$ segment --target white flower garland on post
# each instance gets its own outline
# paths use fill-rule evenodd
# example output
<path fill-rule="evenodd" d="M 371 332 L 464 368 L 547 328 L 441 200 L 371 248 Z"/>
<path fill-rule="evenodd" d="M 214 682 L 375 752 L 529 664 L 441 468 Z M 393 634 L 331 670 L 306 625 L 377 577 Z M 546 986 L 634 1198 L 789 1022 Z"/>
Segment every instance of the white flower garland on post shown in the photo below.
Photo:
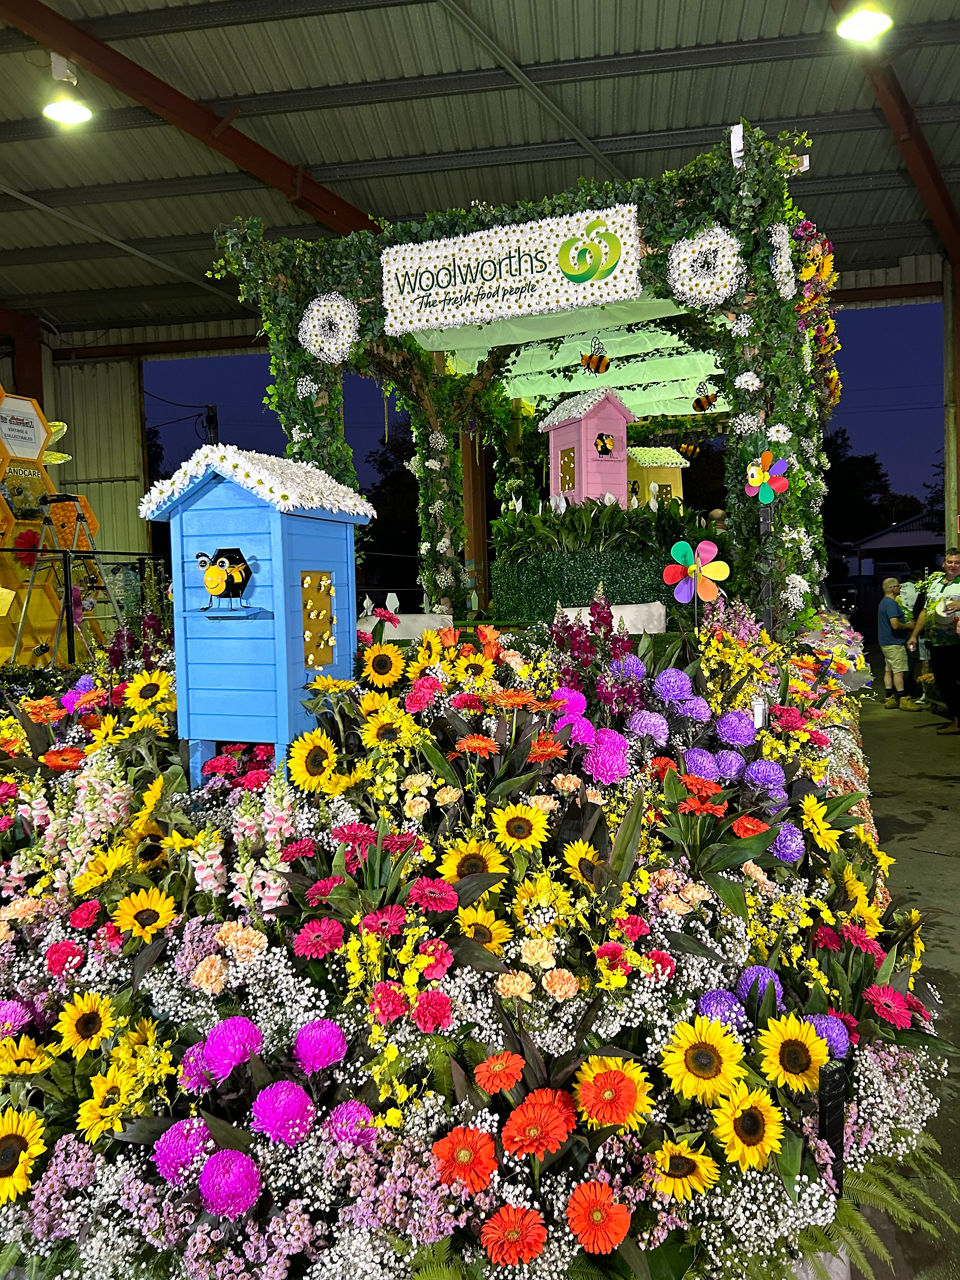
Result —
<path fill-rule="evenodd" d="M 740 253 L 741 245 L 737 238 L 717 224 L 713 224 L 693 237 L 676 241 L 669 250 L 667 276 L 668 283 L 675 298 L 684 305 L 706 308 L 716 307 L 736 293 L 745 279 L 746 269 Z"/>
<path fill-rule="evenodd" d="M 790 231 L 785 222 L 779 222 L 772 225 L 769 230 L 769 238 L 772 246 L 771 259 L 771 269 L 778 292 L 782 298 L 787 299 L 794 297 L 797 291 L 797 283 L 792 256 Z"/>

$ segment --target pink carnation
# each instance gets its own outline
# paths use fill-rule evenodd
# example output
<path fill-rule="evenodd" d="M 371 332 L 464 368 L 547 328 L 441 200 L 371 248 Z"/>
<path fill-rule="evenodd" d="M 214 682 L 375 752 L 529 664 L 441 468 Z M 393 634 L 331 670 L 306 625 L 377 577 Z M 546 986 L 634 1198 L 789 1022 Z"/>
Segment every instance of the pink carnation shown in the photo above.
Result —
<path fill-rule="evenodd" d="M 281 854 L 281 862 L 288 865 L 300 858 L 311 859 L 316 856 L 316 845 L 313 839 L 305 838 L 286 845 Z"/>
<path fill-rule="evenodd" d="M 17 785 L 11 782 L 0 781 L 0 803 L 4 803 L 14 799 L 18 793 Z"/>
<path fill-rule="evenodd" d="M 626 950 L 620 943 L 611 940 L 597 948 L 595 953 L 598 960 L 606 960 L 612 970 L 627 973 L 632 972 L 632 966 L 623 958 Z"/>
<path fill-rule="evenodd" d="M 654 977 L 661 981 L 666 981 L 672 976 L 676 968 L 676 962 L 670 954 L 663 951 L 654 949 L 646 954 L 646 958 L 652 962 L 654 967 Z"/>
<path fill-rule="evenodd" d="M 316 881 L 306 892 L 306 902 L 313 907 L 317 907 L 321 902 L 325 902 L 334 888 L 345 883 L 344 876 L 329 876 Z"/>
<path fill-rule="evenodd" d="M 830 739 L 826 734 L 812 729 L 809 733 L 809 739 L 812 744 L 821 748 L 826 748 L 830 746 Z"/>
<path fill-rule="evenodd" d="M 199 1166 L 200 1158 L 214 1151 L 214 1144 L 205 1122 L 197 1117 L 178 1121 L 165 1131 L 155 1142 L 152 1160 L 161 1176 L 167 1183 L 183 1188 L 192 1169 Z"/>
<path fill-rule="evenodd" d="M 235 785 L 239 788 L 249 791 L 259 790 L 266 786 L 272 776 L 272 771 L 265 769 L 254 769 L 246 773 L 242 778 L 238 779 Z"/>
<path fill-rule="evenodd" d="M 382 981 L 376 984 L 369 1005 L 371 1012 L 377 1021 L 383 1025 L 388 1025 L 404 1016 L 409 1007 L 408 999 L 399 983 Z"/>
<path fill-rule="evenodd" d="M 373 642 L 373 637 L 371 633 L 365 632 L 358 629 L 357 632 L 357 639 L 359 644 L 366 645 L 371 645 Z"/>
<path fill-rule="evenodd" d="M 458 908 L 459 900 L 456 892 L 446 880 L 421 877 L 411 887 L 408 896 L 408 902 L 423 911 L 444 912 L 454 911 Z"/>
<path fill-rule="evenodd" d="M 294 939 L 294 954 L 315 959 L 319 959 L 339 949 L 344 940 L 344 928 L 341 922 L 328 916 L 324 918 L 308 921 Z"/>
<path fill-rule="evenodd" d="M 274 758 L 274 747 L 270 744 L 257 744 L 253 749 L 252 753 L 254 760 L 260 763 L 272 763 Z"/>
<path fill-rule="evenodd" d="M 292 1149 L 306 1138 L 313 1128 L 316 1116 L 316 1109 L 309 1095 L 300 1085 L 290 1081 L 283 1080 L 268 1086 L 260 1091 L 252 1105 L 253 1118 L 251 1128 L 266 1135 L 272 1142 L 281 1142 Z"/>
<path fill-rule="evenodd" d="M 116 955 L 122 948 L 124 939 L 122 933 L 117 926 L 111 922 L 107 922 L 98 929 L 94 941 L 95 950 L 102 951 L 107 949 Z"/>
<path fill-rule="evenodd" d="M 451 1001 L 447 995 L 437 990 L 427 990 L 418 995 L 411 1015 L 414 1022 L 422 1032 L 428 1034 L 449 1028 L 451 1021 Z"/>
<path fill-rule="evenodd" d="M 262 1184 L 258 1167 L 250 1157 L 241 1151 L 229 1149 L 216 1152 L 208 1158 L 200 1174 L 199 1185 L 202 1200 L 205 1210 L 212 1214 L 234 1220 L 252 1208 L 261 1194 Z"/>
<path fill-rule="evenodd" d="M 76 907 L 69 917 L 69 923 L 72 928 L 84 930 L 93 926 L 96 921 L 102 906 L 98 900 L 93 899 L 87 901 Z"/>
<path fill-rule="evenodd" d="M 451 707 L 458 711 L 466 711 L 474 713 L 480 713 L 484 708 L 484 702 L 478 695 L 470 693 L 458 693 L 451 698 L 450 703 Z"/>
<path fill-rule="evenodd" d="M 650 926 L 643 918 L 636 915 L 630 914 L 623 918 L 619 923 L 620 930 L 628 941 L 634 942 L 650 933 Z"/>
<path fill-rule="evenodd" d="M 85 958 L 85 949 L 72 940 L 66 940 L 51 945 L 46 952 L 46 967 L 52 975 L 59 977 L 79 969 Z"/>
<path fill-rule="evenodd" d="M 912 1020 L 912 1014 L 903 995 L 888 985 L 882 986 L 872 985 L 863 992 L 863 999 L 870 1004 L 875 1014 L 897 1028 L 902 1029 L 909 1028 Z"/>
<path fill-rule="evenodd" d="M 405 698 L 405 708 L 408 713 L 415 714 L 423 711 L 432 705 L 438 693 L 442 691 L 443 686 L 441 681 L 431 676 L 424 676 L 415 681 Z"/>
<path fill-rule="evenodd" d="M 393 904 L 369 913 L 362 918 L 359 928 L 361 933 L 372 933 L 382 938 L 394 937 L 401 933 L 406 919 L 405 909 L 401 905 Z"/>
<path fill-rule="evenodd" d="M 429 941 L 421 942 L 418 948 L 418 954 L 430 957 L 431 963 L 423 970 L 424 976 L 428 981 L 435 981 L 443 978 L 453 963 L 454 957 L 450 947 L 443 941 L 439 939 L 433 939 Z"/>
<path fill-rule="evenodd" d="M 207 760 L 202 767 L 202 775 L 207 776 L 221 775 L 230 777 L 235 775 L 238 771 L 237 761 L 232 755 L 222 754 Z"/>

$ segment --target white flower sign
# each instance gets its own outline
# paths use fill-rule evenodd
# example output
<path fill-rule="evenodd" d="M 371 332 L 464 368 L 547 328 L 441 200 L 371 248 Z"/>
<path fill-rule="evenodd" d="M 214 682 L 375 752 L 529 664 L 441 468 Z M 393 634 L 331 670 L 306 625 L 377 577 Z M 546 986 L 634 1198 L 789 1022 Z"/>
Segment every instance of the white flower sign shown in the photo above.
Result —
<path fill-rule="evenodd" d="M 621 205 L 572 215 L 495 228 L 460 237 L 393 246 L 381 253 L 386 333 L 396 335 L 428 329 L 455 327 L 526 315 L 559 312 L 639 296 L 637 207 Z"/>

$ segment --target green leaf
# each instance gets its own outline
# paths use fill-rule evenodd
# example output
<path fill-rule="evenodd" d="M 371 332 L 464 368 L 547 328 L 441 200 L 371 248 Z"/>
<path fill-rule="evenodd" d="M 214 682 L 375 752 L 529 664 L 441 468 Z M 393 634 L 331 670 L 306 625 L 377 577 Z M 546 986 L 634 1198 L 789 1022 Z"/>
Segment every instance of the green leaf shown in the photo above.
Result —
<path fill-rule="evenodd" d="M 419 745 L 419 749 L 421 753 L 431 766 L 433 770 L 443 778 L 447 784 L 461 790 L 463 783 L 452 766 L 432 743 L 426 742 Z"/>
<path fill-rule="evenodd" d="M 0 1252 L 0 1280 L 7 1275 L 20 1258 L 21 1254 L 21 1248 L 19 1244 L 15 1242 L 8 1242 Z"/>
<path fill-rule="evenodd" d="M 167 938 L 160 937 L 155 939 L 135 957 L 132 968 L 132 991 L 137 991 L 145 974 L 156 962 L 167 945 Z"/>
<path fill-rule="evenodd" d="M 651 1271 L 648 1261 L 648 1255 L 638 1247 L 633 1238 L 628 1234 L 621 1243 L 617 1251 L 618 1255 L 627 1264 L 631 1276 L 638 1280 L 652 1280 Z"/>
<path fill-rule="evenodd" d="M 785 1125 L 783 1134 L 781 1150 L 776 1155 L 778 1169 L 782 1177 L 796 1178 L 800 1173 L 803 1151 L 803 1143 L 799 1134 Z"/>
<path fill-rule="evenodd" d="M 723 957 L 715 950 L 707 946 L 691 935 L 673 931 L 665 931 L 664 936 L 673 948 L 680 951 L 709 959 L 722 965 L 726 963 Z"/>
<path fill-rule="evenodd" d="M 481 899 L 489 891 L 506 878 L 504 873 L 492 873 L 488 872 L 469 875 L 457 881 L 454 887 L 461 907 L 468 907 Z"/>
<path fill-rule="evenodd" d="M 687 1274 L 695 1259 L 694 1252 L 679 1239 L 668 1238 L 663 1244 L 648 1253 L 651 1280 L 680 1280 Z"/>
<path fill-rule="evenodd" d="M 748 920 L 749 914 L 746 899 L 742 885 L 713 874 L 705 874 L 703 879 L 732 912 L 744 920 Z"/>
<path fill-rule="evenodd" d="M 469 937 L 459 937 L 450 941 L 450 947 L 459 962 L 466 966 L 482 972 L 502 973 L 506 971 L 506 966 L 498 957 L 481 944 Z"/>
<path fill-rule="evenodd" d="M 118 1140 L 138 1144 L 152 1144 L 175 1123 L 175 1117 L 142 1116 L 137 1119 L 125 1125 L 122 1131 L 114 1136 Z"/>
<path fill-rule="evenodd" d="M 504 780 L 493 787 L 488 793 L 488 799 L 493 800 L 504 798 L 516 792 L 527 791 L 540 775 L 540 770 L 535 771 Z"/>
<path fill-rule="evenodd" d="M 201 1109 L 199 1113 L 204 1120 L 212 1136 L 220 1148 L 230 1149 L 247 1152 L 252 1144 L 253 1139 L 251 1134 Z"/>
<path fill-rule="evenodd" d="M 897 945 L 894 945 L 887 954 L 875 976 L 874 983 L 878 986 L 883 986 L 888 983 L 893 973 L 896 963 L 898 951 Z"/>
<path fill-rule="evenodd" d="M 635 863 L 642 827 L 645 805 L 644 799 L 641 794 L 635 800 L 619 827 L 610 858 L 611 870 L 619 882 L 624 883 L 628 880 Z"/>

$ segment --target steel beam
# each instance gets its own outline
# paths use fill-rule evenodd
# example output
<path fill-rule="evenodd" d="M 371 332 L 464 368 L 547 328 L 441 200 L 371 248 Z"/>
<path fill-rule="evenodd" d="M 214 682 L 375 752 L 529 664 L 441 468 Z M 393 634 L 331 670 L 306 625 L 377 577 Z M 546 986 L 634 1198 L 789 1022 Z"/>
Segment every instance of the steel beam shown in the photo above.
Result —
<path fill-rule="evenodd" d="M 84 289 L 47 293 L 7 295 L 7 302 L 16 312 L 43 313 L 48 311 L 53 315 L 61 308 L 68 309 L 78 307 L 94 309 L 106 301 L 115 302 L 120 306 L 141 303 L 148 305 L 157 303 L 185 300 L 200 302 L 208 297 L 199 282 L 150 284 L 99 289 Z M 248 318 L 249 312 L 238 300 L 235 304 L 227 293 L 220 295 L 224 306 L 234 305 L 230 318 Z M 91 328 L 104 328 L 102 320 L 93 319 L 85 326 Z"/>
<path fill-rule="evenodd" d="M 902 282 L 872 286 L 859 286 L 834 290 L 830 296 L 830 301 L 837 304 L 925 297 L 934 298 L 943 296 L 943 281 L 938 280 L 909 283 Z"/>
<path fill-rule="evenodd" d="M 211 338 L 156 340 L 139 343 L 117 343 L 94 346 L 64 347 L 52 351 L 53 364 L 84 362 L 178 354 L 227 351 L 253 352 L 267 350 L 269 340 L 261 333 L 252 333 L 248 335 L 233 335 Z"/>
<path fill-rule="evenodd" d="M 147 108 L 171 124 L 218 152 L 265 184 L 281 192 L 292 203 L 340 234 L 362 229 L 376 232 L 380 228 L 367 215 L 320 185 L 308 172 L 288 163 L 213 113 L 38 0 L 0 0 L 0 18 Z"/>
<path fill-rule="evenodd" d="M 0 333 L 11 340 L 13 348 L 14 385 L 4 388 L 10 392 L 34 398 L 43 408 L 43 389 L 42 328 L 40 320 L 34 315 L 29 315 L 0 306 Z"/>

